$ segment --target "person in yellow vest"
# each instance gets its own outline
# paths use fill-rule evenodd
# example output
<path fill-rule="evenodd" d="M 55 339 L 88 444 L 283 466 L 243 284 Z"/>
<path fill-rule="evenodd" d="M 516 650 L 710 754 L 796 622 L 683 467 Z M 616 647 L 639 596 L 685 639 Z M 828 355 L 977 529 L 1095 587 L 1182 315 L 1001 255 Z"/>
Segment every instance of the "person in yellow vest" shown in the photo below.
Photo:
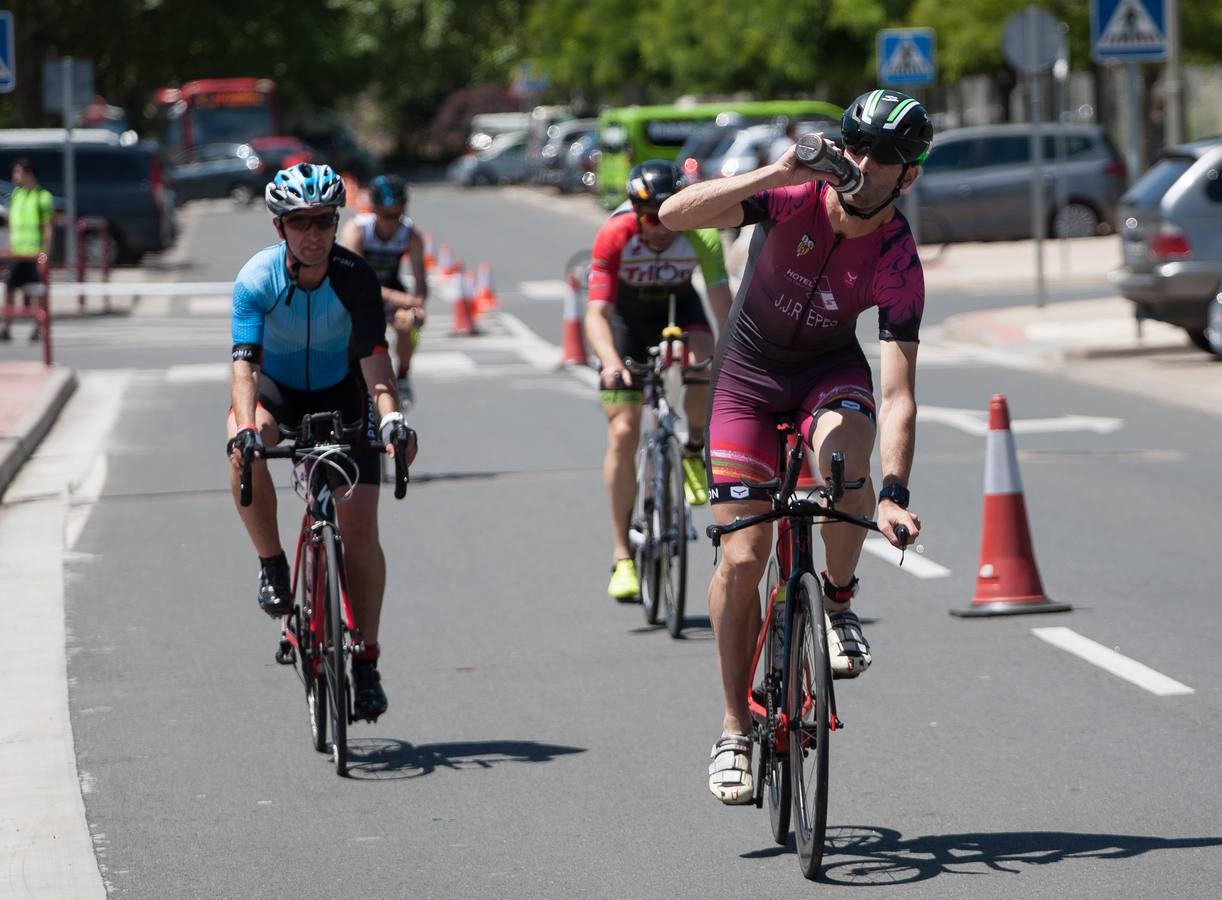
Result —
<path fill-rule="evenodd" d="M 12 307 L 17 290 L 21 288 L 25 307 L 31 305 L 28 285 L 40 283 L 37 265 L 38 256 L 50 253 L 53 234 L 54 204 L 51 193 L 40 187 L 34 167 L 28 159 L 20 158 L 14 162 L 11 179 L 14 186 L 9 205 L 9 254 L 26 258 L 14 263 L 7 274 L 5 304 Z M 7 341 L 11 339 L 11 316 L 5 316 L 0 332 L 0 340 Z M 30 337 L 32 342 L 42 337 L 37 323 Z"/>

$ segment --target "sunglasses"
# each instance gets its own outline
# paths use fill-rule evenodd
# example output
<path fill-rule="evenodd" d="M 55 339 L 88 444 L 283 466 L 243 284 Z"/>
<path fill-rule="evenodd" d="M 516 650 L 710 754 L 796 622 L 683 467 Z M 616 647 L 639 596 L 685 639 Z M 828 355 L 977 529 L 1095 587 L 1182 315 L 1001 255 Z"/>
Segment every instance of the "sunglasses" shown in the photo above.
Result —
<path fill-rule="evenodd" d="M 857 132 L 844 134 L 842 139 L 845 147 L 858 156 L 868 156 L 880 163 L 886 165 L 894 165 L 908 163 L 900 150 L 890 143 L 878 143 L 873 136 Z"/>
<path fill-rule="evenodd" d="M 641 224 L 647 225 L 655 227 L 661 224 L 661 220 L 658 214 L 654 213 L 638 213 L 638 219 Z"/>
<path fill-rule="evenodd" d="M 283 219 L 286 228 L 298 234 L 304 234 L 312 229 L 325 233 L 335 228 L 339 219 L 338 214 L 333 213 L 328 215 L 318 216 L 312 216 L 300 215 Z"/>

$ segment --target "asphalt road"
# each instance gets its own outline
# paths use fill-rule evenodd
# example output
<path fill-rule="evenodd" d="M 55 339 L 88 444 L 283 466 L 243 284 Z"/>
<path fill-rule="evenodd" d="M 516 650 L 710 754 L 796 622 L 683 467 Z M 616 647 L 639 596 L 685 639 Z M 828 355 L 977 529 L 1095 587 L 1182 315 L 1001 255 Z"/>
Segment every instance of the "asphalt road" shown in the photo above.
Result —
<path fill-rule="evenodd" d="M 1073 613 L 963 621 L 947 614 L 971 601 L 979 552 L 984 439 L 949 414 L 921 420 L 912 498 L 925 526 L 919 560 L 945 568 L 943 576 L 866 553 L 858 606 L 875 652 L 871 672 L 837 691 L 846 728 L 833 739 L 831 842 L 820 887 L 801 880 L 792 848 L 773 844 L 764 813 L 720 806 L 704 788 L 708 748 L 720 730 L 720 688 L 703 597 L 713 558 L 706 540 L 694 545 L 686 637 L 677 642 L 604 594 L 611 547 L 599 472 L 605 432 L 589 379 L 551 369 L 556 354 L 509 321 L 493 322 L 483 338 L 448 340 L 444 306 L 435 302 L 416 377 L 422 449 L 405 502 L 384 493 L 381 520 L 389 564 L 382 668 L 392 707 L 376 727 L 354 727 L 352 778 L 341 780 L 311 748 L 303 693 L 292 672 L 273 663 L 277 630 L 255 607 L 256 561 L 231 506 L 221 450 L 228 320 L 216 303 L 78 320 L 61 327 L 58 358 L 80 369 L 82 384 L 47 446 L 75 445 L 74 456 L 35 459 L 5 499 L 31 509 L 41 503 L 34 478 L 73 481 L 62 557 L 71 720 L 86 816 L 100 870 L 111 897 L 628 897 L 791 896 L 807 891 L 913 898 L 1213 896 L 1222 873 L 1222 823 L 1214 774 L 1222 764 L 1222 675 L 1217 664 L 1217 467 L 1222 421 L 1048 371 L 1008 368 L 925 341 L 918 392 L 923 406 L 981 411 L 997 391 L 1009 397 L 1036 554 L 1047 593 Z M 469 264 L 492 262 L 505 311 L 553 346 L 560 341 L 560 302 L 552 287 L 570 253 L 590 243 L 601 216 L 595 209 L 522 191 L 461 193 L 428 186 L 413 189 L 412 213 Z M 215 205 L 192 212 L 184 263 L 165 263 L 149 280 L 224 280 L 273 235 L 264 215 Z M 1160 696 L 1039 638 L 1036 628 L 1066 628 L 1174 679 L 1193 692 Z M 282 474 L 278 482 L 283 535 L 290 536 L 300 509 Z M 1118 426 L 1031 425 L 1065 415 L 1121 420 Z"/>

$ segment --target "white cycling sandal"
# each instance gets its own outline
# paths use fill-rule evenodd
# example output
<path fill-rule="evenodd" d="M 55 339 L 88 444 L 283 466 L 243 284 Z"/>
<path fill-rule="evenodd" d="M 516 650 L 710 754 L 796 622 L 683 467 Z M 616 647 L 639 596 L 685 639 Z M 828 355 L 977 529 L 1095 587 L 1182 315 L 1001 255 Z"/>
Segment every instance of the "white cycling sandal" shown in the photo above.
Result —
<path fill-rule="evenodd" d="M 751 760 L 752 741 L 748 735 L 724 733 L 713 746 L 710 756 L 708 785 L 711 793 L 723 803 L 729 805 L 741 805 L 753 802 L 754 794 Z"/>

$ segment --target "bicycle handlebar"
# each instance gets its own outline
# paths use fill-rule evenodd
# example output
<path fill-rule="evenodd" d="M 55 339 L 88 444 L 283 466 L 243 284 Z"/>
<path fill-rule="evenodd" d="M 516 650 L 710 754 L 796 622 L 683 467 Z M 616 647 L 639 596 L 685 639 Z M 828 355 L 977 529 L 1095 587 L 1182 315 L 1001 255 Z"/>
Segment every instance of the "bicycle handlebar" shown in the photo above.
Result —
<path fill-rule="evenodd" d="M 244 448 L 239 481 L 240 506 L 247 507 L 252 503 L 253 488 L 251 480 L 251 471 L 254 458 L 273 459 L 290 459 L 295 462 L 323 448 L 337 450 L 352 458 L 374 455 L 380 458 L 385 452 L 381 445 L 356 445 L 339 441 L 303 442 L 299 440 L 291 444 L 267 448 Z M 394 451 L 395 477 L 394 497 L 403 500 L 410 477 L 406 459 L 406 440 L 402 445 L 396 444 Z M 332 438 L 345 432 L 338 412 L 307 414 L 303 417 L 300 435 L 309 435 L 314 424 L 321 421 L 330 422 Z"/>

